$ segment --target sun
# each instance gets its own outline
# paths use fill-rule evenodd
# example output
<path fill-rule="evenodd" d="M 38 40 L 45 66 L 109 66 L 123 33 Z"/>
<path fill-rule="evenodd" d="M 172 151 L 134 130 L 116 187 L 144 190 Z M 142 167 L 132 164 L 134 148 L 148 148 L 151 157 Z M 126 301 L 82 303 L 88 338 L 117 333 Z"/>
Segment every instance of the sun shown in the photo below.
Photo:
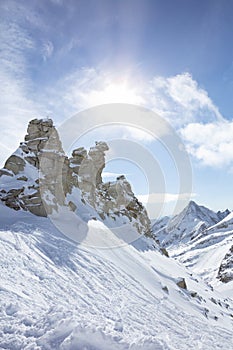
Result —
<path fill-rule="evenodd" d="M 103 89 L 91 91 L 89 95 L 89 101 L 92 105 L 96 105 L 112 103 L 127 103 L 131 104 L 142 105 L 144 101 L 137 88 L 135 87 L 126 80 L 122 80 L 124 81 L 107 83 L 106 85 Z"/>

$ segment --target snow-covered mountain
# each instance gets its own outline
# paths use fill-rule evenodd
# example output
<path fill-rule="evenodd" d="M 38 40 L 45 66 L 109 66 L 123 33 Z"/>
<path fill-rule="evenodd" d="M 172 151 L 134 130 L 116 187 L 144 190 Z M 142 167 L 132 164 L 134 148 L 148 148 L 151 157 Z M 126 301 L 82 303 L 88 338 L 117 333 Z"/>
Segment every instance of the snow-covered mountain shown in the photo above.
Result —
<path fill-rule="evenodd" d="M 214 349 L 232 349 L 233 303 L 229 298 L 224 298 L 205 283 L 202 279 L 187 271 L 184 266 L 152 249 L 146 249 L 142 240 L 137 247 L 130 245 L 122 245 L 118 238 L 100 220 L 89 220 L 88 225 L 89 229 L 88 234 L 81 244 L 75 243 L 59 232 L 47 218 L 36 216 L 24 210 L 15 211 L 0 204 L 1 221 L 0 226 L 1 275 L 0 288 L 1 303 L 0 310 L 0 349 L 42 349 L 98 350 L 121 349 L 145 350 L 174 349 Z M 104 249 L 91 247 L 91 241 L 100 240 Z M 114 245 L 119 247 L 114 249 L 105 249 Z"/>
<path fill-rule="evenodd" d="M 233 285 L 231 282 L 228 287 L 223 286 L 223 282 L 229 282 L 233 280 L 232 260 L 233 256 L 231 248 L 233 244 L 233 214 L 228 210 L 216 213 L 191 201 L 187 207 L 179 214 L 172 219 L 164 218 L 154 223 L 152 229 L 160 243 L 166 247 L 170 255 L 183 263 L 193 271 L 206 279 L 210 283 L 220 290 L 227 289 L 232 293 L 233 289 Z"/>
<path fill-rule="evenodd" d="M 205 207 L 197 205 L 194 201 L 190 201 L 186 208 L 184 208 L 182 212 L 172 218 L 165 217 L 155 222 L 152 227 L 153 232 L 155 233 L 161 244 L 166 247 L 177 245 L 184 243 L 188 243 L 192 240 L 198 236 L 208 228 L 214 225 L 220 221 L 230 213 L 228 210 L 221 212 L 220 211 L 216 213 Z"/>

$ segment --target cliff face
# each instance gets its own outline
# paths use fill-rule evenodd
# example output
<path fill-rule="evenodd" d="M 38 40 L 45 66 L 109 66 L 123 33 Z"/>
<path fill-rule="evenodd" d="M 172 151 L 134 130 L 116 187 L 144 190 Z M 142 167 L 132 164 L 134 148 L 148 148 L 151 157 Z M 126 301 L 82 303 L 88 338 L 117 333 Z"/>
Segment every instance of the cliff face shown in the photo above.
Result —
<path fill-rule="evenodd" d="M 70 210 L 79 213 L 78 198 L 72 197 L 72 202 L 68 198 L 74 189 L 78 189 L 81 196 L 81 200 L 83 204 L 89 206 L 95 210 L 97 216 L 103 220 L 114 221 L 122 219 L 122 223 L 128 222 L 141 234 L 151 235 L 150 222 L 149 218 L 145 209 L 135 196 L 129 183 L 123 175 L 118 177 L 114 182 L 103 183 L 102 176 L 102 172 L 105 166 L 105 152 L 108 151 L 108 145 L 104 142 L 96 142 L 94 146 L 88 151 L 82 147 L 74 150 L 70 159 L 64 153 L 60 139 L 51 119 L 34 119 L 29 123 L 24 142 L 21 142 L 19 147 L 14 154 L 9 157 L 4 166 L 0 171 L 0 199 L 7 206 L 15 210 L 21 209 L 29 211 L 38 216 L 46 216 L 61 205 L 69 206 Z"/>

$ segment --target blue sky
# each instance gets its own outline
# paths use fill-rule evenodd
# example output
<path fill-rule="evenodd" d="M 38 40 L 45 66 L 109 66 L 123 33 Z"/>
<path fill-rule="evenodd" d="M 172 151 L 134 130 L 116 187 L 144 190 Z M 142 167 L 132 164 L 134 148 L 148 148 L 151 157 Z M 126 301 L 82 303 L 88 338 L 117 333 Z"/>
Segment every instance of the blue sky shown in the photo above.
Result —
<path fill-rule="evenodd" d="M 74 1 L 52 0 L 22 1 L 0 0 L 0 42 L 1 54 L 0 77 L 0 124 L 1 164 L 17 147 L 25 133 L 27 122 L 34 117 L 51 116 L 58 126 L 68 118 L 83 109 L 104 103 L 118 102 L 131 103 L 150 108 L 166 119 L 181 137 L 186 146 L 192 163 L 193 173 L 193 188 L 192 195 L 196 201 L 216 210 L 228 207 L 233 210 L 231 188 L 233 184 L 233 112 L 233 48 L 232 44 L 233 24 L 232 17 L 233 1 L 221 0 L 190 1 L 146 0 L 91 0 Z M 108 165 L 107 172 L 117 172 L 123 167 L 138 194 L 145 195 L 146 184 L 141 173 L 134 166 L 116 162 Z M 163 164 L 166 180 L 169 206 L 177 190 L 177 181 L 172 185 L 174 171 L 169 171 L 168 161 Z M 164 160 L 163 151 L 147 139 L 130 134 L 128 129 L 127 138 L 131 137 L 143 143 L 151 152 L 155 152 L 160 161 Z M 89 145 L 87 138 L 84 143 Z"/>

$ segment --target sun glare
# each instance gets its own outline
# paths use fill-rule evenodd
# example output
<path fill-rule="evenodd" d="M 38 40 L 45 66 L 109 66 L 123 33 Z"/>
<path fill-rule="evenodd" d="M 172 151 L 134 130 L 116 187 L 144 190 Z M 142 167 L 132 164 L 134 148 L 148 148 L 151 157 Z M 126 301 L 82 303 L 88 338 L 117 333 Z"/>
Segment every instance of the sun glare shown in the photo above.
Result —
<path fill-rule="evenodd" d="M 91 92 L 90 93 L 89 97 L 89 101 L 93 105 L 97 105 L 111 103 L 126 103 L 135 104 L 140 105 L 138 104 L 143 104 L 144 100 L 135 87 L 133 87 L 126 81 L 122 81 L 124 82 L 116 83 L 111 83 L 107 84 L 105 88 L 101 90 L 95 90 Z"/>

